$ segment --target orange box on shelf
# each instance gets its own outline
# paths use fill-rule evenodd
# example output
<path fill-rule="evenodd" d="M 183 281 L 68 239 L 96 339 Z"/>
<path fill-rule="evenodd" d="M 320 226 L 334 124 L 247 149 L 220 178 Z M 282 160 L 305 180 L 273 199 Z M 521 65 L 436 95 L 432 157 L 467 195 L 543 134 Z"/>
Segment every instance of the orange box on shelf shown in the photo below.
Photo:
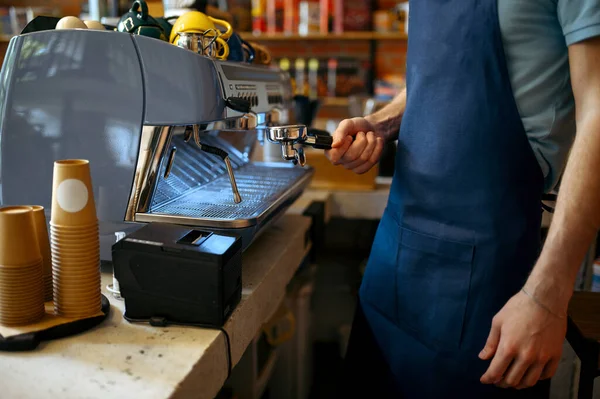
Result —
<path fill-rule="evenodd" d="M 323 150 L 317 150 L 309 148 L 305 148 L 308 165 L 314 168 L 315 172 L 310 187 L 314 189 L 331 190 L 370 191 L 376 189 L 376 179 L 378 175 L 378 166 L 376 165 L 369 171 L 365 174 L 359 175 L 341 166 L 335 166 L 327 159 Z"/>

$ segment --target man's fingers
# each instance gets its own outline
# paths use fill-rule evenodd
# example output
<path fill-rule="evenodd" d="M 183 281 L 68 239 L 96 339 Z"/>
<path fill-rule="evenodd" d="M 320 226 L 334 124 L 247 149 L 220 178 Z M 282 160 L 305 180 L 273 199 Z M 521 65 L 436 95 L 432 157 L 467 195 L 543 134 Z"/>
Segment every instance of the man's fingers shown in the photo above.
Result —
<path fill-rule="evenodd" d="M 343 166 L 347 169 L 353 170 L 357 168 L 370 161 L 372 153 L 375 149 L 376 145 L 376 137 L 373 132 L 369 132 L 365 135 L 366 141 L 366 145 L 364 149 L 357 159 L 346 164 Z"/>
<path fill-rule="evenodd" d="M 520 385 L 522 381 L 524 376 L 530 367 L 535 364 L 534 359 L 528 356 L 518 356 L 514 362 L 510 366 L 504 374 L 503 382 L 506 387 L 516 387 Z"/>
<path fill-rule="evenodd" d="M 337 148 L 346 136 L 352 136 L 356 135 L 360 131 L 367 131 L 372 130 L 371 125 L 363 118 L 358 117 L 344 120 L 338 125 L 338 127 L 332 135 L 333 139 L 332 147 Z"/>
<path fill-rule="evenodd" d="M 495 354 L 489 367 L 485 374 L 481 378 L 481 382 L 485 384 L 495 384 L 502 380 L 509 366 L 512 362 L 516 355 L 516 351 L 511 348 L 505 348 L 499 347 Z"/>
<path fill-rule="evenodd" d="M 529 368 L 524 375 L 520 383 L 517 387 L 517 389 L 524 389 L 532 387 L 539 381 L 542 373 L 544 371 L 545 363 L 541 362 L 538 362 L 529 367 Z"/>
<path fill-rule="evenodd" d="M 338 126 L 334 132 L 332 136 L 333 140 L 332 144 L 332 148 L 336 148 L 340 146 L 344 138 L 350 134 L 351 130 L 352 122 L 349 120 L 343 120 Z"/>
<path fill-rule="evenodd" d="M 354 173 L 358 174 L 362 174 L 368 172 L 374 165 L 378 163 L 382 153 L 384 140 L 380 137 L 376 137 L 375 142 L 375 147 L 373 151 L 369 160 L 353 170 Z"/>
<path fill-rule="evenodd" d="M 557 370 L 559 365 L 560 359 L 561 358 L 555 358 L 557 359 L 552 359 L 545 365 L 540 377 L 541 380 L 549 379 L 553 377 Z"/>
<path fill-rule="evenodd" d="M 361 155 L 365 149 L 368 143 L 365 132 L 359 132 L 355 137 L 350 147 L 342 157 L 340 163 L 345 166 L 350 163 L 359 159 Z"/>
<path fill-rule="evenodd" d="M 380 159 L 383 151 L 384 145 L 384 139 L 380 137 L 376 137 L 376 145 L 374 150 L 371 156 L 370 163 L 374 164 L 378 162 L 379 162 Z"/>
<path fill-rule="evenodd" d="M 337 147 L 330 150 L 325 150 L 325 154 L 332 164 L 338 165 L 341 159 L 348 150 L 352 144 L 353 140 L 351 136 L 346 136 L 345 138 Z"/>
<path fill-rule="evenodd" d="M 490 332 L 486 343 L 479 355 L 480 359 L 484 360 L 488 360 L 492 358 L 496 352 L 500 339 L 500 324 L 496 316 L 492 321 Z"/>

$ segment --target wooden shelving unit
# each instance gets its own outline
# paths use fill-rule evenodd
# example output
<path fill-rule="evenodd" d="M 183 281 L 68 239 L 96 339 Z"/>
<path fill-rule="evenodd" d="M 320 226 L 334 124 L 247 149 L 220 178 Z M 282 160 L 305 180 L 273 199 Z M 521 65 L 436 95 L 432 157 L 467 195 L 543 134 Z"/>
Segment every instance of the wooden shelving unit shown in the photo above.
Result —
<path fill-rule="evenodd" d="M 348 98 L 340 97 L 325 97 L 321 99 L 322 101 L 322 105 L 325 106 L 330 106 L 347 107 L 349 104 L 349 100 Z"/>
<path fill-rule="evenodd" d="M 375 32 L 347 32 L 340 34 L 331 33 L 329 34 L 312 34 L 306 35 L 277 33 L 279 34 L 270 34 L 264 33 L 256 35 L 251 32 L 239 33 L 244 40 L 257 41 L 291 41 L 314 40 L 321 40 L 325 41 L 334 40 L 407 40 L 407 35 L 400 32 L 389 32 L 385 33 Z"/>

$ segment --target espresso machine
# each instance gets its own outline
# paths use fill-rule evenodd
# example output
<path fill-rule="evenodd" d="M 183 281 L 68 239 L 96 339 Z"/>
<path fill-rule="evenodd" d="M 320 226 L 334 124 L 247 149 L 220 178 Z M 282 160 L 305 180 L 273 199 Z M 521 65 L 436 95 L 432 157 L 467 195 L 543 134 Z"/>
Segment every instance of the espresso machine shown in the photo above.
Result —
<path fill-rule="evenodd" d="M 330 148 L 332 137 L 309 133 L 305 125 L 296 124 L 290 75 L 275 67 L 217 60 L 153 38 L 112 31 L 75 30 L 48 30 L 18 35 L 11 40 L 0 76 L 0 205 L 35 204 L 44 206 L 49 218 L 51 205 L 53 161 L 61 159 L 86 159 L 90 161 L 94 194 L 100 226 L 101 259 L 109 261 L 116 234 L 128 234 L 149 223 L 163 223 L 190 226 L 219 234 L 240 237 L 244 250 L 271 223 L 284 213 L 309 184 L 313 171 L 306 163 L 303 147 Z M 253 162 L 253 151 L 262 143 L 275 143 L 281 146 L 282 162 Z"/>

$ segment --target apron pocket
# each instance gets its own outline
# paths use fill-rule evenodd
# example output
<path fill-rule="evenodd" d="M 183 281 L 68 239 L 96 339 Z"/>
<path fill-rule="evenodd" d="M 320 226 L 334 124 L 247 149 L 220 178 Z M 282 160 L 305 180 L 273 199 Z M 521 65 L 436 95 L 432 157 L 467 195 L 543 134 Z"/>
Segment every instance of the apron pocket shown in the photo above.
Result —
<path fill-rule="evenodd" d="M 427 346 L 436 350 L 455 350 L 459 348 L 468 297 L 474 250 L 473 245 L 449 241 L 423 234 L 404 228 L 400 228 L 400 245 L 396 278 L 397 314 L 398 324 Z"/>
<path fill-rule="evenodd" d="M 372 247 L 367 266 L 365 270 L 360 289 L 360 298 L 371 306 L 388 319 L 396 323 L 397 310 L 396 305 L 396 274 L 399 245 L 399 228 L 397 223 L 390 215 L 388 211 L 386 211 L 380 222 Z"/>

